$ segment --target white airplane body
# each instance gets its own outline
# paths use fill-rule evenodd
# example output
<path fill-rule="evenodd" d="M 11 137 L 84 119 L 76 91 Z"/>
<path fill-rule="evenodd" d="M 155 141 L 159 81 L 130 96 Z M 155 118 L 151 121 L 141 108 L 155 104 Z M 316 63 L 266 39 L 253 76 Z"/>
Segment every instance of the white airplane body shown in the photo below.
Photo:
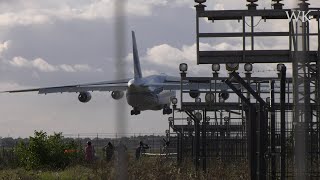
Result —
<path fill-rule="evenodd" d="M 176 96 L 176 92 L 174 91 L 178 89 L 178 82 L 180 82 L 179 77 L 173 77 L 163 74 L 144 77 L 142 75 L 136 42 L 135 34 L 132 30 L 133 51 L 134 71 L 134 78 L 121 80 L 99 82 L 95 83 L 74 85 L 66 86 L 50 87 L 31 89 L 18 90 L 8 91 L 4 91 L 8 93 L 32 92 L 36 91 L 40 94 L 56 93 L 73 92 L 79 93 L 78 97 L 79 101 L 85 103 L 91 101 L 91 96 L 90 91 L 112 91 L 111 95 L 113 99 L 119 100 L 124 96 L 124 92 L 126 92 L 126 98 L 129 105 L 133 107 L 133 110 L 131 111 L 131 115 L 136 115 L 145 110 L 159 110 L 163 109 L 163 114 L 171 114 L 172 110 L 170 108 L 171 98 Z M 164 89 L 165 83 L 170 83 L 175 86 L 167 86 L 169 87 Z"/>

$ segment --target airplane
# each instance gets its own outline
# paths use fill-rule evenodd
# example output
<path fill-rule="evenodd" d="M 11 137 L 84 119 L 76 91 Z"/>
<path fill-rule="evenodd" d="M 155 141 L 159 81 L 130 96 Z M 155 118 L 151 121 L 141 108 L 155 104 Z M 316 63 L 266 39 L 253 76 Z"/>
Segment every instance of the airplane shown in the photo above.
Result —
<path fill-rule="evenodd" d="M 174 77 L 166 75 L 167 74 L 154 75 L 143 77 L 141 69 L 137 46 L 135 35 L 135 31 L 132 31 L 132 38 L 134 70 L 134 78 L 123 79 L 119 80 L 111 81 L 107 81 L 92 83 L 72 85 L 51 87 L 45 87 L 41 88 L 29 89 L 6 91 L 1 93 L 10 93 L 33 92 L 38 92 L 38 94 L 60 93 L 69 92 L 74 92 L 79 93 L 78 100 L 83 103 L 86 103 L 90 101 L 92 96 L 90 92 L 97 91 L 112 91 L 111 95 L 113 99 L 118 100 L 124 97 L 124 92 L 126 92 L 126 98 L 129 105 L 133 107 L 133 110 L 131 110 L 131 115 L 137 115 L 146 110 L 163 110 L 163 114 L 171 114 L 173 109 L 170 109 L 171 100 L 176 94 L 175 90 L 179 88 L 177 83 L 180 83 L 180 77 Z M 166 83 L 174 83 L 174 86 L 166 85 Z"/>
<path fill-rule="evenodd" d="M 83 103 L 86 103 L 90 101 L 92 97 L 90 92 L 97 91 L 111 91 L 111 97 L 116 100 L 121 100 L 125 93 L 127 102 L 131 107 L 132 105 L 131 115 L 137 115 L 141 113 L 141 111 L 152 110 L 162 110 L 164 115 L 173 113 L 170 107 L 171 99 L 176 96 L 176 91 L 181 89 L 181 77 L 170 76 L 163 73 L 159 75 L 152 75 L 143 77 L 140 64 L 136 40 L 134 31 L 132 31 L 133 60 L 134 72 L 134 77 L 125 79 L 110 81 L 106 81 L 91 83 L 73 85 L 48 87 L 29 89 L 5 91 L 1 92 L 0 93 L 11 93 L 34 92 L 38 92 L 38 94 L 63 93 L 67 92 L 70 93 L 79 93 L 78 100 Z M 200 96 L 200 89 L 209 89 L 211 88 L 209 84 L 193 84 L 189 82 L 183 82 L 184 86 L 184 90 L 189 88 L 190 92 L 189 94 L 192 98 L 196 98 Z M 222 91 L 224 91 L 228 88 L 226 84 L 222 82 L 217 82 L 215 86 Z"/>

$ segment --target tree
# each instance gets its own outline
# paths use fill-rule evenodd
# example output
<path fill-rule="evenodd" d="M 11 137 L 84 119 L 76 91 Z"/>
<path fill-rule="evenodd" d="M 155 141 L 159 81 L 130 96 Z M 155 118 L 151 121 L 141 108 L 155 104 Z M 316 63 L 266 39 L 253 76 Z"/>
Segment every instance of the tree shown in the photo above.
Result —
<path fill-rule="evenodd" d="M 17 155 L 19 160 L 19 164 L 27 169 L 38 169 L 45 168 L 58 169 L 62 169 L 66 167 L 74 159 L 78 156 L 77 151 L 72 151 L 72 153 L 65 151 L 71 149 L 76 150 L 77 145 L 73 142 L 69 142 L 63 141 L 62 133 L 55 133 L 52 135 L 48 136 L 46 132 L 40 131 L 35 131 L 34 137 L 30 137 L 29 143 L 28 145 L 21 141 L 20 141 L 15 149 Z"/>

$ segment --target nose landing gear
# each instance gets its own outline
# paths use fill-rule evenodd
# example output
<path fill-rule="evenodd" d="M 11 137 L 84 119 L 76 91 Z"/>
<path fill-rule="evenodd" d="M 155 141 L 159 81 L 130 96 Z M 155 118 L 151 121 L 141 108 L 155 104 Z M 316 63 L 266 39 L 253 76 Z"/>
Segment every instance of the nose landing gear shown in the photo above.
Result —
<path fill-rule="evenodd" d="M 137 108 L 133 108 L 135 109 L 131 110 L 131 115 L 138 115 L 142 112 L 137 109 Z"/>

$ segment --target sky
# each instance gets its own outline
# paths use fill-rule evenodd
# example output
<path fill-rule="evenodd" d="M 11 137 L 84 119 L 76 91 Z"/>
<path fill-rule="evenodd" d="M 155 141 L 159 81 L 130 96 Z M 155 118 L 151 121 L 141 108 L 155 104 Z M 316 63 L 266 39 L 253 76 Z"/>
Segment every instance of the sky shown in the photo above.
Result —
<path fill-rule="evenodd" d="M 63 85 L 102 81 L 115 79 L 116 70 L 115 47 L 114 0 L 63 0 L 59 1 L 43 0 L 0 0 L 0 90 L 6 90 Z M 128 77 L 132 77 L 132 69 L 131 30 L 136 32 L 137 43 L 144 75 L 163 73 L 178 76 L 178 65 L 183 62 L 188 62 L 191 75 L 211 75 L 211 67 L 207 65 L 196 65 L 195 44 L 195 13 L 193 0 L 128 0 L 127 9 L 124 15 L 127 19 L 125 40 L 127 41 L 125 70 Z M 26 137 L 32 135 L 35 130 L 43 130 L 49 133 L 56 132 L 62 132 L 67 134 L 90 133 L 116 133 L 116 118 L 115 109 L 118 102 L 112 99 L 109 92 L 94 92 L 92 100 L 85 104 L 79 102 L 75 93 L 40 95 L 33 93 L 9 94 L 0 94 L 0 137 Z M 168 116 L 163 116 L 161 111 L 146 111 L 137 116 L 129 116 L 131 107 L 127 107 L 124 113 L 128 114 L 128 133 L 164 133 L 168 126 Z M 241 47 L 241 41 L 230 39 L 219 39 L 209 42 L 201 42 L 201 48 L 215 50 L 229 50 Z M 245 3 L 241 1 L 227 0 L 208 0 L 206 9 L 246 9 Z M 235 22 L 230 22 L 223 24 L 213 23 L 203 20 L 201 24 L 205 30 L 210 31 L 222 32 L 226 31 L 231 32 L 241 29 L 241 23 Z M 286 47 L 287 40 L 279 38 L 266 41 L 262 40 L 256 42 L 256 48 L 261 49 L 280 49 Z M 278 28 L 282 30 L 286 29 L 285 23 L 280 21 L 272 25 L 264 21 L 255 28 L 258 31 Z M 267 70 L 274 70 L 274 65 L 255 65 L 256 69 Z M 258 8 L 271 8 L 271 1 L 260 1 Z M 285 0 L 286 8 L 292 8 L 297 3 L 293 0 Z M 309 0 L 313 7 L 320 7 L 320 3 L 316 0 Z"/>

